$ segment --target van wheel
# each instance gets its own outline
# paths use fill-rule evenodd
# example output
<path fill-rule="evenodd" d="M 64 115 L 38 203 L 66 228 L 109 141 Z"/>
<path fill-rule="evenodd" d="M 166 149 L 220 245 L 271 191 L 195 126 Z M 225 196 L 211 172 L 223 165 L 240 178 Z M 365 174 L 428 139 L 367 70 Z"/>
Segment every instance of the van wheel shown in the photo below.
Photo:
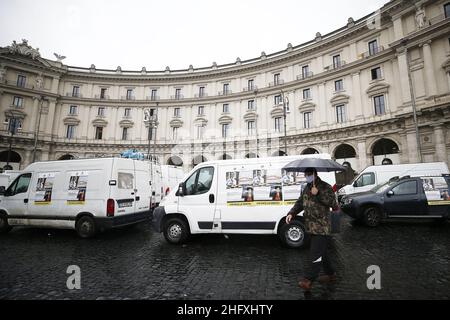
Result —
<path fill-rule="evenodd" d="M 8 220 L 6 214 L 0 214 L 0 234 L 8 233 L 8 232 L 12 230 L 12 225 L 11 227 L 8 223 Z"/>
<path fill-rule="evenodd" d="M 189 229 L 185 221 L 179 218 L 169 218 L 165 224 L 163 232 L 165 238 L 169 243 L 176 244 L 181 244 L 187 241 L 189 234 Z"/>
<path fill-rule="evenodd" d="M 304 226 L 301 222 L 296 220 L 292 220 L 290 224 L 284 224 L 280 227 L 279 231 L 279 235 L 280 239 L 285 246 L 292 248 L 298 248 L 302 247 L 306 244 L 307 240 L 307 236 L 306 231 Z"/>
<path fill-rule="evenodd" d="M 90 238 L 94 236 L 97 232 L 97 228 L 95 222 L 93 218 L 89 216 L 83 216 L 77 221 L 76 226 L 76 230 L 78 234 L 81 238 Z"/>
<path fill-rule="evenodd" d="M 370 206 L 365 209 L 363 213 L 363 221 L 366 226 L 373 227 L 377 227 L 381 222 L 381 213 L 379 209 L 373 206 Z"/>

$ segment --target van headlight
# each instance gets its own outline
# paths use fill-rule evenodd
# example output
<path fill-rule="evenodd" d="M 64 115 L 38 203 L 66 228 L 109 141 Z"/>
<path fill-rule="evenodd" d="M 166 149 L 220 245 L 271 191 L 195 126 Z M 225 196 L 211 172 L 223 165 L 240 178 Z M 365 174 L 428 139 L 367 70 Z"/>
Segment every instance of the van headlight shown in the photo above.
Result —
<path fill-rule="evenodd" d="M 338 194 L 341 195 L 345 195 L 346 193 L 344 188 L 342 188 L 338 190 Z"/>
<path fill-rule="evenodd" d="M 352 203 L 353 199 L 351 198 L 344 198 L 343 200 L 343 204 L 346 205 L 350 205 Z"/>

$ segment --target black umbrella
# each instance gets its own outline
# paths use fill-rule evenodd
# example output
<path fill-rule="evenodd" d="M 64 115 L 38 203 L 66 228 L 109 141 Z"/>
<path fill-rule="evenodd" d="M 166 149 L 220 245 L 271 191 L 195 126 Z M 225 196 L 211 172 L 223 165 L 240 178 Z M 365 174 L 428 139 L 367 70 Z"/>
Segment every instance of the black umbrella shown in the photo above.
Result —
<path fill-rule="evenodd" d="M 282 169 L 287 171 L 300 172 L 304 172 L 308 168 L 315 168 L 319 172 L 343 171 L 347 168 L 334 161 L 330 159 L 310 158 L 305 158 L 292 161 L 286 165 Z"/>

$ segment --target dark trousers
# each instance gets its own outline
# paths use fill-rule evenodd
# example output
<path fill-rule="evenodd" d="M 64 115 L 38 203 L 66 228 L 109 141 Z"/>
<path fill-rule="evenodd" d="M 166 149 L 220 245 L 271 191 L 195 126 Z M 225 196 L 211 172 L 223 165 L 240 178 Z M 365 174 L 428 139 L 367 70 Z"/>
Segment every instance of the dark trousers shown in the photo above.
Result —
<path fill-rule="evenodd" d="M 328 250 L 331 238 L 330 236 L 320 235 L 311 235 L 310 256 L 310 269 L 305 278 L 313 282 L 318 276 L 323 266 L 324 274 L 330 275 L 334 274 L 335 270 L 332 265 L 329 255 Z"/>

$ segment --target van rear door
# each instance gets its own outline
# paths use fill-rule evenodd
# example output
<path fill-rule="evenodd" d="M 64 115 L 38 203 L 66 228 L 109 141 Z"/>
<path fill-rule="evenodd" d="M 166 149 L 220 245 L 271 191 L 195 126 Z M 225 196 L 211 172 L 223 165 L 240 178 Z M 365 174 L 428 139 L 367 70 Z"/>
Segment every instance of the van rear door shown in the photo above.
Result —
<path fill-rule="evenodd" d="M 152 191 L 152 187 L 150 184 L 151 179 L 149 170 L 146 167 L 148 163 L 140 161 L 142 162 L 133 161 L 135 165 L 135 192 L 134 196 L 135 204 L 135 211 L 138 212 L 148 211 L 150 208 L 150 200 Z M 151 182 L 154 183 L 154 181 Z"/>
<path fill-rule="evenodd" d="M 117 179 L 117 185 L 112 187 L 112 191 L 113 199 L 116 201 L 117 215 L 131 214 L 131 213 L 135 212 L 135 204 L 136 182 L 136 177 L 135 172 L 134 165 L 133 161 L 124 161 L 121 159 L 115 159 L 115 168 L 112 179 Z"/>

